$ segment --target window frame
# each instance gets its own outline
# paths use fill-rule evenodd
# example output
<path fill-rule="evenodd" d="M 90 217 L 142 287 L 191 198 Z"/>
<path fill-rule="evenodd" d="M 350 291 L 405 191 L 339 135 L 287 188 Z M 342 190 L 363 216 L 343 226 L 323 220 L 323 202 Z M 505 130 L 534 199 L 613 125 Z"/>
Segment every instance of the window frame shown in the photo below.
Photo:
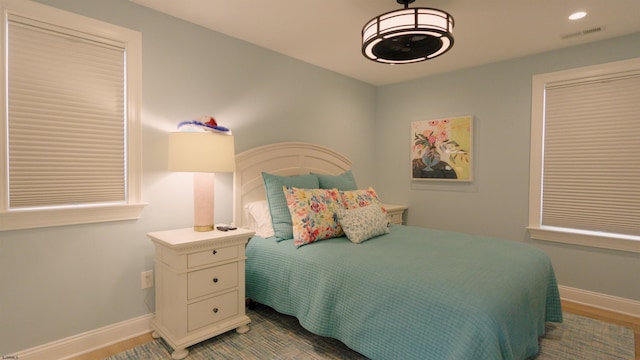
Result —
<path fill-rule="evenodd" d="M 533 75 L 532 86 L 532 105 L 530 155 L 530 182 L 529 205 L 529 224 L 527 228 L 532 239 L 556 242 L 615 250 L 640 253 L 640 241 L 631 236 L 619 235 L 607 233 L 599 233 L 546 226 L 542 225 L 542 196 L 545 107 L 545 96 L 547 84 L 584 78 L 607 76 L 617 73 L 640 70 L 640 58 L 632 59 L 585 67 L 537 75 Z"/>
<path fill-rule="evenodd" d="M 141 198 L 142 166 L 141 106 L 142 102 L 141 85 L 142 80 L 141 43 L 141 34 L 135 31 L 31 1 L 15 0 L 0 0 L 0 9 L 3 23 L 0 27 L 0 42 L 2 49 L 0 80 L 3 86 L 0 90 L 0 97 L 3 111 L 0 117 L 0 231 L 67 225 L 138 219 L 145 205 Z M 6 34 L 8 18 L 10 14 L 28 18 L 96 36 L 120 42 L 125 46 L 126 100 L 126 162 L 126 200 L 123 204 L 91 205 L 33 209 L 10 210 L 8 206 L 9 202 L 8 185 L 8 169 L 7 162 L 8 150 L 6 140 L 8 136 L 7 119 L 7 84 L 6 63 L 7 55 Z"/>

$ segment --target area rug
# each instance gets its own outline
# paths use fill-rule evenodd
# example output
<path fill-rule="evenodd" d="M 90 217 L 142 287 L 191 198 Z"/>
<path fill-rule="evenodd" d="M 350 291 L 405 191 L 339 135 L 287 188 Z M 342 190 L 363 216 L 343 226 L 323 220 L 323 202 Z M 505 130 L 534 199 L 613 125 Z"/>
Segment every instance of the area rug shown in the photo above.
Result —
<path fill-rule="evenodd" d="M 252 320 L 250 332 L 241 335 L 231 331 L 190 347 L 189 360 L 254 359 L 368 359 L 360 354 L 348 348 L 338 340 L 315 335 L 303 329 L 299 324 L 296 318 L 278 313 L 269 307 L 257 305 L 255 309 L 247 311 Z M 565 312 L 563 324 L 548 323 L 545 336 L 541 339 L 540 352 L 535 360 L 561 359 L 600 360 L 634 360 L 634 335 L 631 329 L 568 313 Z M 161 338 L 110 357 L 107 360 L 171 359 L 171 349 Z"/>

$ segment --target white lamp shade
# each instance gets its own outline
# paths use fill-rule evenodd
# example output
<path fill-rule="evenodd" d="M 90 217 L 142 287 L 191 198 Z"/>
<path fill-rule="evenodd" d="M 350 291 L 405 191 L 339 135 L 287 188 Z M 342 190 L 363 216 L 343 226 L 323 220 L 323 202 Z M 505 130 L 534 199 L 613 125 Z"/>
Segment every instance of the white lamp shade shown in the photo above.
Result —
<path fill-rule="evenodd" d="M 169 135 L 168 168 L 170 171 L 183 172 L 231 172 L 235 171 L 235 161 L 234 138 L 232 135 L 220 134 L 209 132 L 171 132 Z"/>

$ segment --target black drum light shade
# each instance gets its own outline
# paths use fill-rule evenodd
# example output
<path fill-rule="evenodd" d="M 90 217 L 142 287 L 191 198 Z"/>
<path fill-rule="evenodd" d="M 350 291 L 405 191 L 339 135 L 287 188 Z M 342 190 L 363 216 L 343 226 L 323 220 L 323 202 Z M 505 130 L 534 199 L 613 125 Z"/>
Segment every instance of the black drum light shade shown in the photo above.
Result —
<path fill-rule="evenodd" d="M 402 64 L 418 62 L 434 58 L 447 52 L 455 44 L 452 32 L 454 25 L 454 18 L 445 11 L 431 8 L 408 8 L 408 4 L 415 0 L 397 0 L 397 2 L 405 5 L 404 9 L 388 12 L 380 15 L 367 22 L 362 30 L 362 52 L 364 56 L 373 61 L 391 64 Z"/>

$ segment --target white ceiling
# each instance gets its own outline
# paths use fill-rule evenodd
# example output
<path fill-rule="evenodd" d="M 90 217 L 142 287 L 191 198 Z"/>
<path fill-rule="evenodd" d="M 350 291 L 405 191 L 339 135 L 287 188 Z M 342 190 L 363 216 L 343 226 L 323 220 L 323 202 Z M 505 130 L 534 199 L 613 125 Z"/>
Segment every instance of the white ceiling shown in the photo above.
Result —
<path fill-rule="evenodd" d="M 599 40 L 640 32 L 640 0 L 417 0 L 409 7 L 433 7 L 449 12 L 455 19 L 454 35 L 455 43 L 451 50 L 438 58 L 414 64 L 397 65 L 379 64 L 361 56 L 361 27 L 370 19 L 382 13 L 402 8 L 395 0 L 160 0 L 130 0 L 136 3 L 303 61 L 375 85 L 389 84 L 426 76 Z M 587 11 L 588 15 L 581 20 L 571 21 L 566 18 L 577 10 Z M 602 26 L 602 31 L 584 35 L 583 31 Z"/>

